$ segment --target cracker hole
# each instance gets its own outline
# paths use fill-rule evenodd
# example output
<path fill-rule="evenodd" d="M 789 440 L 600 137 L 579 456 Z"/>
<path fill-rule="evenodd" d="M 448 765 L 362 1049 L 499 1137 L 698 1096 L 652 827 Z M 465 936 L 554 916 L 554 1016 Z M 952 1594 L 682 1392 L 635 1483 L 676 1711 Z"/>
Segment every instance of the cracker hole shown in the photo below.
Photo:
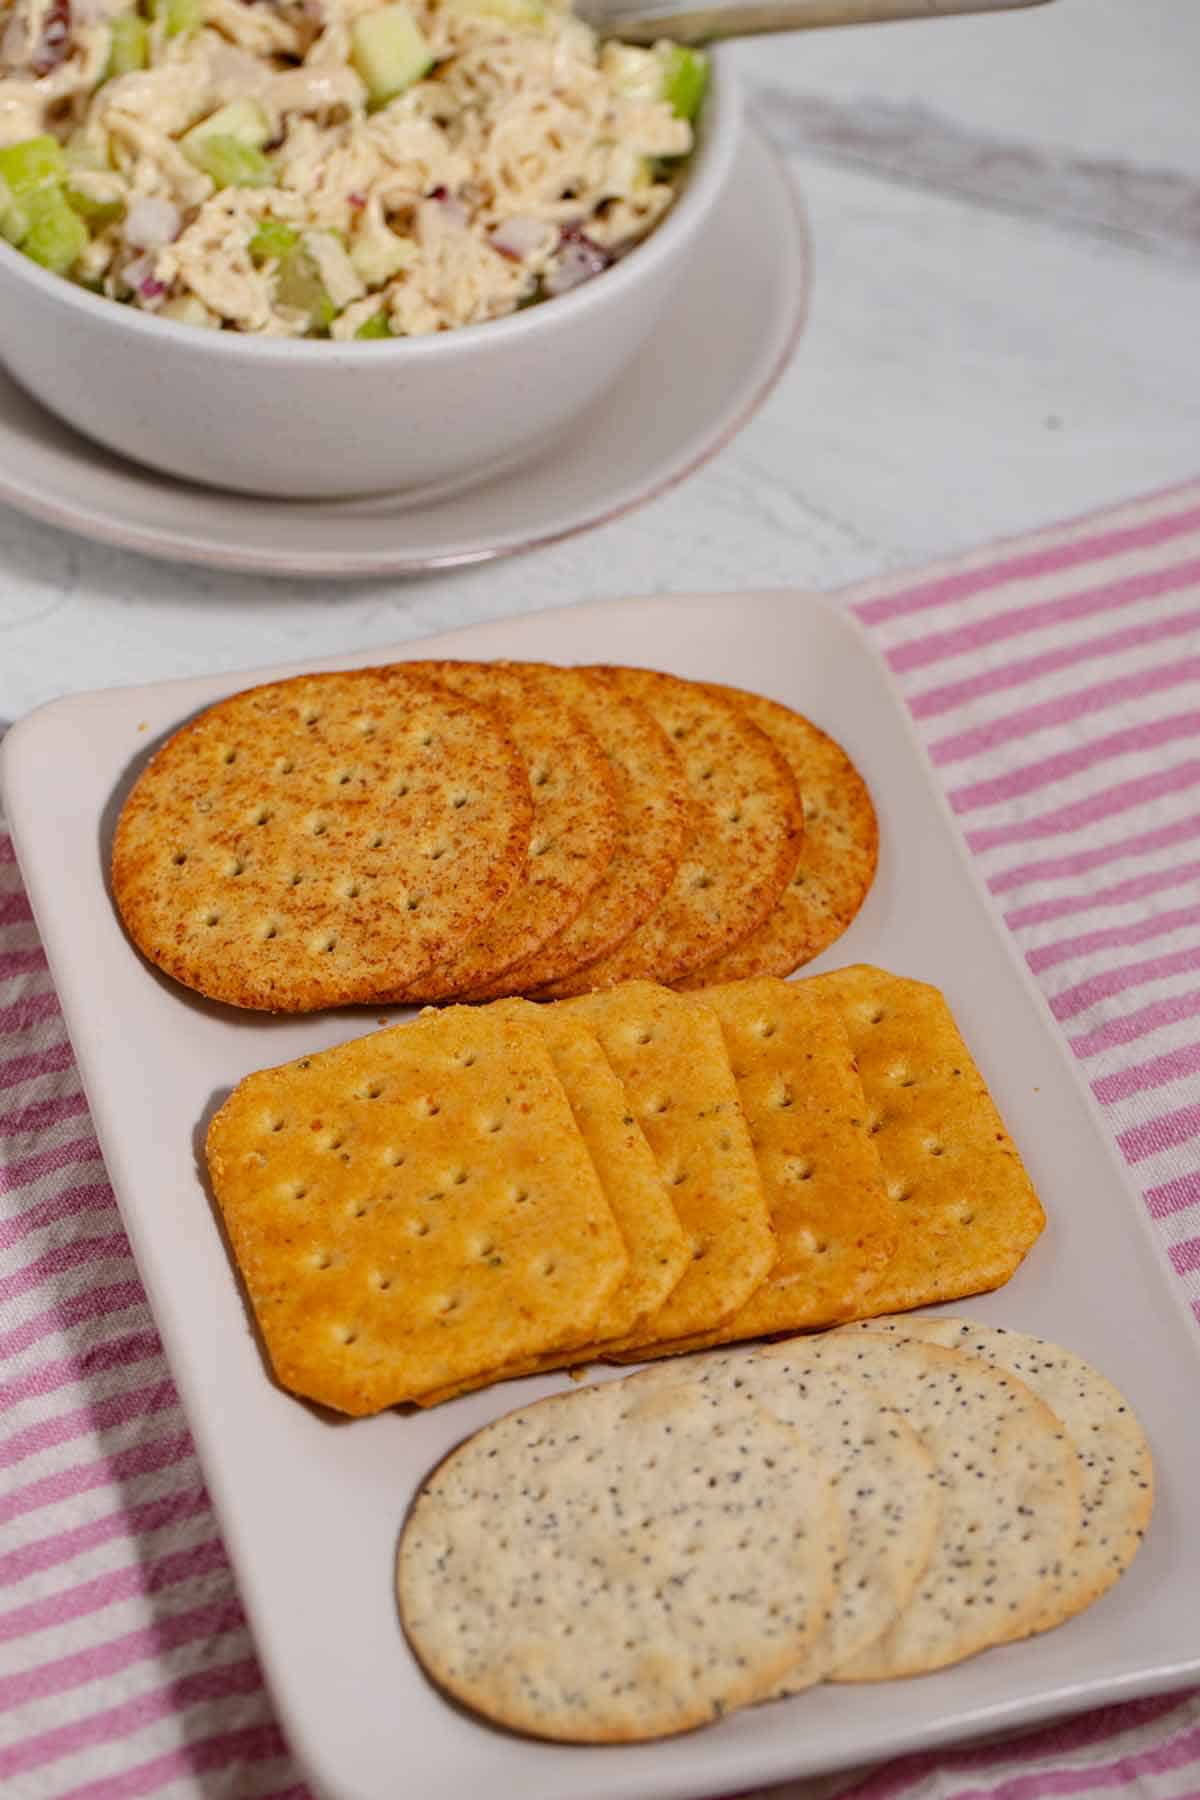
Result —
<path fill-rule="evenodd" d="M 707 781 L 712 779 L 715 773 L 715 769 L 710 766 L 700 770 L 699 780 Z"/>
<path fill-rule="evenodd" d="M 286 1117 L 277 1115 L 270 1120 L 269 1128 L 273 1134 L 281 1132 L 285 1129 L 287 1122 Z"/>
<path fill-rule="evenodd" d="M 320 1251 L 315 1254 L 313 1258 L 313 1267 L 318 1270 L 326 1270 L 332 1266 L 332 1257 L 328 1251 Z"/>
<path fill-rule="evenodd" d="M 175 867 L 180 867 L 186 864 L 188 860 L 188 855 L 186 851 L 177 851 L 173 856 L 172 861 Z"/>
<path fill-rule="evenodd" d="M 544 763 L 539 763 L 531 766 L 529 774 L 531 785 L 541 787 L 547 784 L 550 778 L 550 771 Z"/>
<path fill-rule="evenodd" d="M 340 891 L 343 898 L 350 900 L 357 898 L 360 892 L 360 888 L 358 882 L 353 880 L 347 880 L 342 885 Z"/>
<path fill-rule="evenodd" d="M 467 805 L 469 797 L 467 793 L 461 792 L 451 795 L 451 801 L 452 807 L 456 810 L 461 810 Z"/>
<path fill-rule="evenodd" d="M 292 758 L 284 756 L 277 759 L 275 766 L 277 773 L 285 775 L 294 772 L 295 764 Z"/>
<path fill-rule="evenodd" d="M 320 716 L 319 711 L 315 708 L 309 707 L 301 715 L 302 722 L 306 725 L 310 726 L 317 723 Z"/>
<path fill-rule="evenodd" d="M 687 736 L 689 727 L 683 724 L 677 724 L 672 730 L 671 734 L 674 739 L 681 740 Z"/>
<path fill-rule="evenodd" d="M 634 1034 L 634 1041 L 638 1046 L 643 1046 L 651 1042 L 653 1034 L 650 1030 L 643 1028 Z"/>
<path fill-rule="evenodd" d="M 375 726 L 374 721 L 370 718 L 364 718 L 357 722 L 357 729 L 359 733 L 364 739 L 368 739 L 374 736 L 375 732 Z"/>
<path fill-rule="evenodd" d="M 662 1097 L 651 1104 L 649 1110 L 658 1115 L 664 1114 L 669 1110 L 672 1103 L 670 1099 L 666 1097 Z"/>
<path fill-rule="evenodd" d="M 493 1135 L 499 1133 L 503 1126 L 503 1120 L 493 1115 L 481 1121 L 481 1130 L 486 1134 Z"/>
<path fill-rule="evenodd" d="M 541 856 L 547 853 L 552 846 L 552 840 L 540 837 L 531 842 L 528 853 L 532 856 Z"/>
<path fill-rule="evenodd" d="M 880 1113 L 876 1113 L 869 1116 L 867 1123 L 867 1127 L 868 1135 L 874 1136 L 879 1132 L 885 1122 L 886 1115 Z"/>
<path fill-rule="evenodd" d="M 439 1296 L 434 1302 L 433 1310 L 437 1315 L 444 1316 L 452 1314 L 461 1307 L 461 1297 L 452 1294 Z"/>
<path fill-rule="evenodd" d="M 671 1185 L 677 1187 L 682 1185 L 688 1180 L 688 1171 L 684 1170 L 677 1170 L 671 1179 Z"/>
<path fill-rule="evenodd" d="M 510 1193 L 511 1204 L 518 1205 L 526 1203 L 530 1197 L 530 1193 L 528 1189 L 520 1186 L 515 1186 Z"/>
<path fill-rule="evenodd" d="M 863 1015 L 867 1023 L 874 1024 L 880 1023 L 884 1016 L 884 1012 L 882 1008 L 875 1006 L 867 1009 Z"/>
<path fill-rule="evenodd" d="M 213 909 L 209 909 L 202 916 L 202 923 L 207 927 L 213 927 L 219 924 L 221 916 L 219 912 Z"/>
<path fill-rule="evenodd" d="M 272 940 L 278 936 L 279 927 L 276 921 L 266 921 L 259 927 L 258 936 L 260 941 L 265 942 Z"/>
<path fill-rule="evenodd" d="M 367 1204 L 360 1200 L 351 1204 L 346 1210 L 346 1216 L 357 1220 L 364 1218 L 369 1210 Z"/>
<path fill-rule="evenodd" d="M 789 1178 L 801 1182 L 811 1180 L 814 1171 L 812 1163 L 803 1158 L 791 1160 L 786 1166 L 786 1172 Z"/>
<path fill-rule="evenodd" d="M 305 1198 L 309 1191 L 307 1184 L 300 1182 L 292 1182 L 284 1185 L 283 1191 L 284 1197 L 299 1200 Z"/>
<path fill-rule="evenodd" d="M 324 933 L 310 941 L 310 950 L 315 954 L 326 954 L 331 953 L 335 950 L 337 943 L 336 935 L 329 933 Z"/>
<path fill-rule="evenodd" d="M 383 834 L 379 833 L 375 833 L 368 841 L 368 848 L 376 850 L 384 847 L 385 841 Z"/>
<path fill-rule="evenodd" d="M 410 1234 L 419 1237 L 423 1237 L 429 1234 L 431 1228 L 428 1221 L 420 1218 L 415 1218 L 408 1221 L 407 1228 Z"/>
<path fill-rule="evenodd" d="M 905 1065 L 898 1065 L 889 1071 L 889 1077 L 897 1085 L 904 1088 L 916 1086 L 916 1078 Z"/>
<path fill-rule="evenodd" d="M 732 824 L 737 824 L 741 822 L 742 818 L 742 811 L 738 808 L 733 808 L 726 815 L 727 821 Z"/>
<path fill-rule="evenodd" d="M 440 1104 L 431 1096 L 427 1095 L 419 1098 L 415 1103 L 414 1111 L 418 1117 L 434 1117 L 440 1112 Z"/>
<path fill-rule="evenodd" d="M 408 783 L 404 781 L 400 781 L 393 789 L 393 797 L 398 798 L 404 798 L 410 793 L 410 787 Z"/>
<path fill-rule="evenodd" d="M 227 766 L 233 765 L 237 759 L 237 753 L 236 749 L 230 748 L 225 751 L 222 758 L 223 763 Z"/>
<path fill-rule="evenodd" d="M 756 1023 L 754 1029 L 755 1033 L 759 1038 L 768 1039 L 776 1034 L 777 1027 L 770 1021 L 764 1020 Z"/>
<path fill-rule="evenodd" d="M 940 1157 L 945 1154 L 945 1146 L 942 1142 L 935 1140 L 931 1140 L 926 1143 L 925 1147 L 927 1154 L 933 1157 Z"/>
<path fill-rule="evenodd" d="M 390 1146 L 382 1150 L 382 1160 L 386 1166 L 395 1167 L 403 1166 L 405 1159 L 405 1153 Z"/>
<path fill-rule="evenodd" d="M 471 1243 L 470 1247 L 472 1255 L 481 1260 L 487 1259 L 495 1254 L 496 1247 L 493 1240 L 486 1238 L 478 1238 Z"/>
<path fill-rule="evenodd" d="M 456 1186 L 461 1186 L 466 1184 L 469 1179 L 469 1170 L 460 1167 L 452 1171 L 449 1180 L 450 1184 Z"/>
<path fill-rule="evenodd" d="M 386 1292 L 392 1287 L 392 1278 L 378 1271 L 373 1271 L 371 1278 L 371 1283 L 377 1291 Z"/>
<path fill-rule="evenodd" d="M 473 1067 L 477 1059 L 476 1052 L 469 1050 L 464 1050 L 455 1053 L 454 1061 L 463 1067 Z"/>
<path fill-rule="evenodd" d="M 343 768 L 337 772 L 334 778 L 335 784 L 340 787 L 347 785 L 352 781 L 352 772 Z"/>
<path fill-rule="evenodd" d="M 691 885 L 694 890 L 704 890 L 710 888 L 713 884 L 711 876 L 707 872 L 701 871 L 693 878 Z"/>
<path fill-rule="evenodd" d="M 326 834 L 328 827 L 328 822 L 322 817 L 318 816 L 311 819 L 308 823 L 308 830 L 311 836 L 318 837 Z"/>
<path fill-rule="evenodd" d="M 543 1256 L 536 1261 L 532 1267 L 533 1274 L 543 1278 L 548 1278 L 555 1273 L 557 1266 L 555 1259 L 550 1256 Z"/>
<path fill-rule="evenodd" d="M 691 1238 L 691 1253 L 694 1261 L 698 1261 L 703 1259 L 707 1252 L 708 1247 L 705 1241 L 697 1237 Z"/>
<path fill-rule="evenodd" d="M 419 909 L 421 902 L 421 896 L 410 896 L 406 901 L 406 909 L 410 912 L 414 912 Z"/>
<path fill-rule="evenodd" d="M 426 849 L 425 853 L 429 859 L 435 862 L 442 859 L 448 852 L 448 846 L 442 844 L 438 844 Z"/>
<path fill-rule="evenodd" d="M 964 1210 L 958 1216 L 958 1222 L 965 1226 L 971 1225 L 974 1221 L 975 1214 L 969 1210 Z"/>
<path fill-rule="evenodd" d="M 254 811 L 251 815 L 251 824 L 261 827 L 268 823 L 272 815 L 270 809 L 265 806 L 261 806 Z"/>
<path fill-rule="evenodd" d="M 383 1093 L 383 1083 L 377 1080 L 373 1080 L 364 1085 L 357 1093 L 355 1097 L 360 1099 L 371 1100 L 377 1099 Z"/>
<path fill-rule="evenodd" d="M 890 1199 L 895 1202 L 905 1202 L 910 1198 L 913 1191 L 912 1185 L 903 1181 L 895 1181 L 888 1184 L 888 1194 Z"/>
<path fill-rule="evenodd" d="M 781 1082 L 774 1089 L 771 1096 L 771 1103 L 776 1109 L 783 1110 L 790 1109 L 794 1103 L 794 1094 L 789 1085 Z"/>
<path fill-rule="evenodd" d="M 352 1347 L 358 1340 L 358 1331 L 354 1326 L 342 1326 L 335 1328 L 335 1335 L 344 1347 Z"/>
<path fill-rule="evenodd" d="M 297 871 L 293 871 L 288 879 L 288 886 L 295 887 L 302 883 L 304 879 L 303 874 Z"/>

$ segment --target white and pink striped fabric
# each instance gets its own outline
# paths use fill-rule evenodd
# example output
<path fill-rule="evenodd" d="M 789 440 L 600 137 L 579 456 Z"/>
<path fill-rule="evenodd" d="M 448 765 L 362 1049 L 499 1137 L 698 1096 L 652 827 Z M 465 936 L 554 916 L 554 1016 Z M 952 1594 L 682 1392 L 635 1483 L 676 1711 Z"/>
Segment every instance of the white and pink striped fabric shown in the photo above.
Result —
<path fill-rule="evenodd" d="M 0 829 L 0 1404 L 7 1430 L 0 1452 L 0 1790 L 18 1800 L 305 1800 L 306 1791 L 275 1724 L 187 1433 L 96 1149 L 53 991 L 8 840 Z M 922 574 L 890 576 L 846 597 L 888 655 L 985 875 L 1106 1110 L 1160 1232 L 1164 1253 L 1200 1319 L 1200 482 Z M 776 1793 L 864 1800 L 1038 1800 L 1135 1788 L 1143 1800 L 1200 1796 L 1200 1696 L 1177 1695 L 1118 1707 L 992 1747 L 940 1753 Z"/>

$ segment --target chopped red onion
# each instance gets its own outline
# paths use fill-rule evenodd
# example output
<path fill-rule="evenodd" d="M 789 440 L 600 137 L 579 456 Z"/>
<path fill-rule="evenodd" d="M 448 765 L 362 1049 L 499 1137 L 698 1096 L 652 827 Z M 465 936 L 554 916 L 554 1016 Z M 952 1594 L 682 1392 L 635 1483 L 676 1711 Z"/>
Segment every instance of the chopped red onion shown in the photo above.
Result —
<path fill-rule="evenodd" d="M 143 300 L 155 300 L 161 298 L 167 291 L 166 284 L 155 278 L 151 277 L 139 282 L 137 290 Z"/>
<path fill-rule="evenodd" d="M 557 267 L 544 278 L 544 289 L 548 295 L 557 296 L 587 281 L 607 268 L 613 260 L 609 253 L 585 235 L 577 225 L 568 225 L 561 230 Z"/>
<path fill-rule="evenodd" d="M 158 196 L 138 195 L 130 201 L 123 227 L 123 235 L 126 242 L 138 250 L 152 250 L 160 248 L 173 241 L 178 234 L 181 224 L 181 213 L 172 203 Z"/>
<path fill-rule="evenodd" d="M 515 216 L 501 222 L 489 235 L 489 242 L 499 253 L 513 260 L 521 260 L 536 251 L 545 242 L 547 234 L 545 222 L 530 216 Z"/>
<path fill-rule="evenodd" d="M 43 76 L 49 73 L 65 59 L 68 51 L 71 28 L 70 0 L 52 0 L 44 19 L 40 36 L 31 58 L 31 65 L 36 76 Z"/>
<path fill-rule="evenodd" d="M 367 201 L 366 196 L 356 192 L 353 192 L 348 195 L 348 203 L 353 209 L 360 210 L 366 207 Z"/>

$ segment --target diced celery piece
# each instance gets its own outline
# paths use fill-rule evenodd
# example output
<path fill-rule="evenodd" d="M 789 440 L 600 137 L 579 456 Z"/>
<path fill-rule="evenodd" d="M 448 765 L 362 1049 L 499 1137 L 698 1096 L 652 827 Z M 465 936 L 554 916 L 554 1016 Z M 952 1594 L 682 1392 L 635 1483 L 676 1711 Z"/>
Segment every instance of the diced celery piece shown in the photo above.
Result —
<path fill-rule="evenodd" d="M 0 176 L 14 196 L 18 199 L 41 188 L 57 185 L 66 173 L 66 162 L 61 145 L 51 135 L 40 135 L 0 148 Z"/>
<path fill-rule="evenodd" d="M 314 259 L 298 245 L 281 260 L 276 283 L 276 303 L 308 315 L 311 330 L 324 333 L 337 315 L 337 309 L 324 286 Z"/>
<path fill-rule="evenodd" d="M 72 186 L 69 181 L 65 190 L 65 197 L 72 209 L 86 222 L 93 232 L 100 231 L 124 215 L 125 203 L 120 199 L 100 200 Z"/>
<path fill-rule="evenodd" d="M 371 103 L 381 107 L 425 76 L 434 61 L 432 49 L 405 4 L 394 4 L 356 18 L 350 28 L 350 60 L 366 85 Z"/>
<path fill-rule="evenodd" d="M 706 92 L 709 74 L 709 58 L 704 52 L 665 42 L 656 47 L 655 53 L 661 61 L 661 98 L 670 105 L 675 115 L 689 121 L 695 119 Z"/>
<path fill-rule="evenodd" d="M 389 338 L 393 335 L 386 315 L 382 312 L 378 312 L 367 319 L 360 325 L 355 333 L 356 340 L 372 340 Z"/>
<path fill-rule="evenodd" d="M 293 226 L 270 216 L 264 216 L 247 245 L 253 261 L 260 262 L 284 256 L 299 243 L 299 233 Z"/>
<path fill-rule="evenodd" d="M 9 196 L 0 209 L 0 234 L 6 241 L 15 246 L 19 246 L 27 234 L 30 226 L 29 213 L 24 205 Z"/>
<path fill-rule="evenodd" d="M 522 25 L 539 25 L 543 22 L 545 10 L 543 0 L 445 0 L 444 10 L 468 15 L 491 17 L 511 24 Z"/>
<path fill-rule="evenodd" d="M 182 147 L 189 160 L 210 177 L 218 188 L 272 186 L 276 178 L 273 164 L 260 150 L 244 144 L 235 138 L 222 135 L 209 135 L 194 144 L 182 139 Z"/>
<path fill-rule="evenodd" d="M 149 57 L 149 27 L 144 19 L 133 13 L 117 15 L 111 24 L 109 57 L 102 79 L 106 80 L 143 69 L 147 66 Z"/>
<path fill-rule="evenodd" d="M 24 254 L 37 263 L 57 274 L 65 275 L 88 246 L 90 239 L 87 227 L 67 203 L 59 188 L 48 187 L 27 196 L 30 224 L 20 246 Z"/>
<path fill-rule="evenodd" d="M 85 127 L 79 127 L 72 133 L 63 149 L 68 169 L 107 172 L 112 168 L 104 142 L 90 136 Z"/>
<path fill-rule="evenodd" d="M 153 20 L 163 19 L 168 38 L 198 29 L 203 21 L 204 13 L 203 0 L 149 0 L 148 12 Z"/>
<path fill-rule="evenodd" d="M 261 149 L 271 138 L 271 126 L 266 112 L 255 100 L 243 98 L 231 102 L 217 110 L 189 130 L 179 141 L 186 154 L 191 154 L 190 147 L 214 136 L 231 139 L 248 148 Z"/>

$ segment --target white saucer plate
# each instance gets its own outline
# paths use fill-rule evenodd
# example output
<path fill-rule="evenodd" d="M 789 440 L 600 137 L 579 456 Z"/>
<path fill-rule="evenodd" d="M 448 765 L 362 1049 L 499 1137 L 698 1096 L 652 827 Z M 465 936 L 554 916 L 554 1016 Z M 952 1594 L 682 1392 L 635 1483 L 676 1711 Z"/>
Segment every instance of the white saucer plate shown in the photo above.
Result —
<path fill-rule="evenodd" d="M 789 359 L 805 323 L 809 263 L 804 217 L 786 170 L 760 137 L 748 132 L 694 268 L 676 309 L 614 387 L 545 458 L 453 494 L 421 498 L 384 496 L 329 503 L 258 499 L 182 483 L 116 457 L 75 433 L 43 409 L 0 369 L 0 499 L 25 512 L 90 538 L 171 560 L 270 574 L 323 578 L 408 573 L 488 559 L 545 544 L 611 520 L 678 483 L 726 444 L 764 401 Z"/>

